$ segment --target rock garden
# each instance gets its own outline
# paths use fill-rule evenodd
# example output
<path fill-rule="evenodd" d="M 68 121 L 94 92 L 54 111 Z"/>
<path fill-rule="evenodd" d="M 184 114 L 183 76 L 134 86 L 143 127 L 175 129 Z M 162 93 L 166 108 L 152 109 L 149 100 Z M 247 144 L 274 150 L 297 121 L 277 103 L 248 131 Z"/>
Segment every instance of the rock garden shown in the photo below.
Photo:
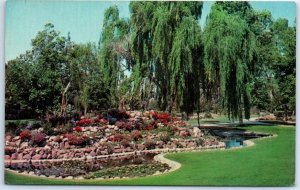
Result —
<path fill-rule="evenodd" d="M 104 178 L 127 177 L 136 177 L 166 172 L 171 168 L 167 165 L 153 160 L 154 156 L 163 152 L 188 151 L 200 149 L 215 148 L 224 148 L 224 143 L 217 140 L 216 138 L 204 136 L 204 133 L 199 128 L 190 126 L 185 122 L 164 112 L 147 111 L 143 113 L 138 111 L 126 112 L 116 110 L 112 110 L 105 113 L 97 115 L 93 117 L 83 117 L 62 122 L 28 123 L 26 125 L 16 128 L 13 123 L 8 123 L 6 128 L 11 130 L 6 130 L 5 143 L 5 167 L 14 170 L 27 174 L 50 177 L 65 178 Z"/>

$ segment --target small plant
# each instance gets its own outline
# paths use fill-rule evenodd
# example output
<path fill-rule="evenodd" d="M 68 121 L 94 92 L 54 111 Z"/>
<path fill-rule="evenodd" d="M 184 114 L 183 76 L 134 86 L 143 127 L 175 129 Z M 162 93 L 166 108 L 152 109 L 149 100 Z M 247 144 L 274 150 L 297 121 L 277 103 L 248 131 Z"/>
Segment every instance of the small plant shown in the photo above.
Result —
<path fill-rule="evenodd" d="M 67 135 L 65 135 L 67 139 L 68 137 L 68 141 L 70 145 L 74 145 L 79 146 L 84 145 L 86 141 L 86 140 L 87 139 L 82 136 L 77 135 L 73 134 L 66 134 Z"/>
<path fill-rule="evenodd" d="M 82 132 L 82 128 L 80 126 L 76 126 L 74 130 L 77 132 Z"/>
<path fill-rule="evenodd" d="M 22 141 L 27 140 L 29 140 L 31 137 L 31 131 L 26 129 L 24 130 L 20 133 L 20 137 Z"/>
<path fill-rule="evenodd" d="M 136 130 L 135 130 L 131 132 L 131 138 L 135 141 L 139 141 L 137 140 L 142 139 L 142 135 L 140 131 Z"/>
<path fill-rule="evenodd" d="M 150 150 L 151 149 L 155 149 L 155 145 L 156 145 L 155 141 L 151 140 L 147 140 L 147 142 L 146 140 L 144 144 L 146 148 L 146 149 Z"/>
<path fill-rule="evenodd" d="M 130 147 L 130 142 L 129 144 L 128 140 L 124 139 L 121 141 L 121 145 L 125 148 Z"/>
<path fill-rule="evenodd" d="M 164 142 L 166 143 L 171 140 L 170 135 L 168 132 L 164 132 L 160 135 L 159 139 Z"/>
<path fill-rule="evenodd" d="M 124 138 L 125 137 L 121 134 L 116 134 L 111 136 L 107 139 L 110 141 L 115 142 L 119 142 L 123 140 Z"/>
<path fill-rule="evenodd" d="M 38 146 L 43 146 L 45 144 L 46 138 L 46 134 L 42 133 L 36 133 L 32 135 L 32 140 L 33 144 L 36 144 Z"/>

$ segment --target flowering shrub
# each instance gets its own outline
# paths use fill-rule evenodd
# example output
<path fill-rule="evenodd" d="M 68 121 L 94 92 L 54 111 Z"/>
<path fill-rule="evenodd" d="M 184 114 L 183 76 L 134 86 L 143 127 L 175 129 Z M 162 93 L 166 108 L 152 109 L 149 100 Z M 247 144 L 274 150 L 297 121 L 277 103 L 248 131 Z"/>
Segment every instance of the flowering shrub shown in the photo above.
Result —
<path fill-rule="evenodd" d="M 86 142 L 86 138 L 85 137 L 73 134 L 66 134 L 67 135 L 65 135 L 67 139 L 68 137 L 68 141 L 70 145 L 75 145 L 79 146 L 84 144 Z"/>
<path fill-rule="evenodd" d="M 56 136 L 54 139 L 54 142 L 58 142 L 58 143 L 62 142 L 62 140 L 60 136 Z"/>
<path fill-rule="evenodd" d="M 128 140 L 124 139 L 121 141 L 121 145 L 125 148 L 130 147 L 130 142 L 129 144 Z"/>
<path fill-rule="evenodd" d="M 152 118 L 156 120 L 159 120 L 161 123 L 166 124 L 174 119 L 173 118 L 173 117 L 169 115 L 170 114 L 164 112 L 160 113 L 156 112 L 151 112 Z"/>
<path fill-rule="evenodd" d="M 84 118 L 86 119 L 81 119 L 81 120 L 77 122 L 77 126 L 84 126 L 89 125 L 93 123 L 93 120 L 92 119 Z"/>
<path fill-rule="evenodd" d="M 139 141 L 137 140 L 142 139 L 142 135 L 140 131 L 135 130 L 131 132 L 131 138 L 135 141 Z"/>
<path fill-rule="evenodd" d="M 165 133 L 160 134 L 159 139 L 162 141 L 166 143 L 171 140 L 170 134 L 167 132 L 163 132 Z"/>
<path fill-rule="evenodd" d="M 26 129 L 24 130 L 20 133 L 20 136 L 21 140 L 29 140 L 31 137 L 31 131 Z"/>
<path fill-rule="evenodd" d="M 77 132 L 82 132 L 82 128 L 80 126 L 76 126 L 74 130 Z"/>
<path fill-rule="evenodd" d="M 129 121 L 118 121 L 114 124 L 120 129 L 127 130 L 127 131 L 131 131 L 134 127 L 133 123 Z"/>
<path fill-rule="evenodd" d="M 144 129 L 147 130 L 154 130 L 152 129 L 157 128 L 157 125 L 155 121 L 152 122 L 145 127 Z"/>
<path fill-rule="evenodd" d="M 124 138 L 125 137 L 121 134 L 116 134 L 111 136 L 107 139 L 110 141 L 115 142 L 119 142 L 123 140 Z"/>
<path fill-rule="evenodd" d="M 32 135 L 32 142 L 35 144 L 39 146 L 43 146 L 46 140 L 46 134 L 42 133 L 36 133 Z"/>
<path fill-rule="evenodd" d="M 130 117 L 130 115 L 126 112 L 125 111 L 123 112 L 116 110 L 112 110 L 108 112 L 108 116 L 109 115 L 112 117 L 117 119 L 117 121 L 124 119 L 129 119 Z"/>
<path fill-rule="evenodd" d="M 151 149 L 155 149 L 155 143 L 156 145 L 155 141 L 151 140 L 147 140 L 144 144 L 146 148 L 146 149 L 150 150 Z"/>

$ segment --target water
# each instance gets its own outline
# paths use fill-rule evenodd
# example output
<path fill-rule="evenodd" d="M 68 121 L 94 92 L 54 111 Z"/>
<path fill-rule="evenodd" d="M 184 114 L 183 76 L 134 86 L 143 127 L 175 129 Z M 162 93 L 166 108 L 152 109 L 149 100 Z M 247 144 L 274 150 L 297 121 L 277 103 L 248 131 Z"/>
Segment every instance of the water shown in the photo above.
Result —
<path fill-rule="evenodd" d="M 236 147 L 243 146 L 243 139 L 239 138 L 232 138 L 224 141 L 225 143 L 225 147 L 227 148 L 231 148 Z"/>

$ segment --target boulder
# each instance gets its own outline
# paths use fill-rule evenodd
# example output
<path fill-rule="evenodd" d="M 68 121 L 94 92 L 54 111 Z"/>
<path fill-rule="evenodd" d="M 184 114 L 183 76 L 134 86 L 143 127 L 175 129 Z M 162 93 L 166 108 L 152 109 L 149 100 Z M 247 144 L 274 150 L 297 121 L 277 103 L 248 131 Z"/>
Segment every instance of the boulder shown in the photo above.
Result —
<path fill-rule="evenodd" d="M 11 158 L 11 156 L 7 155 L 5 155 L 5 160 L 10 160 Z"/>
<path fill-rule="evenodd" d="M 42 156 L 38 154 L 37 154 L 33 156 L 32 159 L 33 160 L 40 160 Z"/>
<path fill-rule="evenodd" d="M 20 146 L 21 149 L 25 149 L 28 148 L 29 144 L 28 142 L 23 142 Z"/>
<path fill-rule="evenodd" d="M 59 146 L 61 148 L 59 149 L 64 149 L 65 147 L 64 148 L 65 144 L 64 142 L 61 142 Z"/>
<path fill-rule="evenodd" d="M 23 154 L 23 159 L 28 160 L 32 159 L 31 158 L 31 155 L 29 154 L 25 154 L 24 156 Z"/>
<path fill-rule="evenodd" d="M 6 137 L 5 135 L 5 139 L 7 142 L 11 142 L 13 137 L 9 135 L 7 135 Z"/>
<path fill-rule="evenodd" d="M 141 144 L 138 144 L 137 149 L 140 150 L 145 150 L 145 145 Z"/>
<path fill-rule="evenodd" d="M 23 153 L 19 153 L 17 157 L 17 160 L 23 160 Z"/>
<path fill-rule="evenodd" d="M 203 134 L 199 128 L 197 127 L 193 127 L 193 137 L 199 137 L 203 136 Z"/>
<path fill-rule="evenodd" d="M 70 147 L 69 143 L 67 142 L 64 143 L 64 148 L 69 149 Z"/>
<path fill-rule="evenodd" d="M 19 139 L 20 140 L 16 140 L 15 143 L 16 146 L 19 147 L 21 143 L 21 140 Z"/>
<path fill-rule="evenodd" d="M 14 142 L 18 140 L 20 140 L 20 136 L 15 136 L 17 137 L 12 138 L 13 143 Z"/>

